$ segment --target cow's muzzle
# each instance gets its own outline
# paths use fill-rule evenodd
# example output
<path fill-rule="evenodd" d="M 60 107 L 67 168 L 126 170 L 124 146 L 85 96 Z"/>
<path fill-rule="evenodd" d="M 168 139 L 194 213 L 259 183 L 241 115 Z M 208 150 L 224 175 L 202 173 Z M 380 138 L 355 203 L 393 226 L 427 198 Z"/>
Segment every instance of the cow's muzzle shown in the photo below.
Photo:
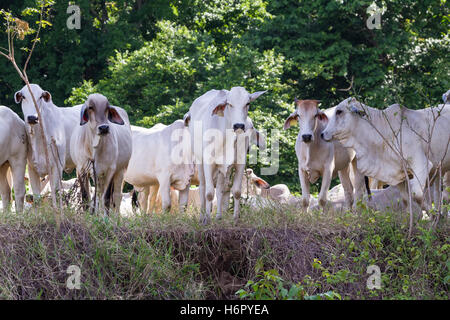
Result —
<path fill-rule="evenodd" d="M 312 141 L 312 135 L 310 134 L 306 134 L 302 135 L 302 138 L 303 142 L 308 143 Z"/>
<path fill-rule="evenodd" d="M 109 133 L 109 125 L 102 125 L 98 127 L 98 131 L 99 135 L 105 135 Z"/>
<path fill-rule="evenodd" d="M 245 131 L 245 124 L 239 123 L 233 125 L 233 130 L 235 131 L 240 130 Z"/>
<path fill-rule="evenodd" d="M 27 117 L 27 120 L 28 124 L 32 125 L 37 124 L 38 120 L 38 117 L 33 115 L 31 115 Z"/>

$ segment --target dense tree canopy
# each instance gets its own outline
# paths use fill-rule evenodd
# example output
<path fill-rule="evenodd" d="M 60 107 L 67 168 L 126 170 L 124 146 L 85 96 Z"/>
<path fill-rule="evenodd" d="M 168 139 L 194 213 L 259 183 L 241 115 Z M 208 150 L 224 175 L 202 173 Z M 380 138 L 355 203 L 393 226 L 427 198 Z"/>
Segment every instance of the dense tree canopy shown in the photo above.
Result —
<path fill-rule="evenodd" d="M 282 130 L 283 119 L 293 110 L 294 97 L 321 99 L 323 109 L 332 106 L 351 94 L 359 96 L 371 106 L 382 108 L 397 101 L 411 108 L 421 108 L 438 103 L 441 96 L 450 87 L 449 64 L 449 7 L 445 0 L 393 0 L 379 1 L 357 0 L 276 0 L 272 1 L 254 0 L 161 0 L 99 1 L 79 0 L 75 3 L 81 7 L 81 30 L 69 30 L 66 25 L 68 1 L 57 1 L 52 10 L 51 27 L 44 30 L 30 65 L 29 74 L 30 79 L 52 93 L 54 102 L 60 106 L 68 106 L 82 102 L 93 91 L 103 93 L 115 104 L 126 108 L 133 123 L 150 127 L 159 122 L 170 123 L 184 114 L 194 99 L 208 90 L 244 86 L 249 91 L 270 90 L 251 106 L 251 116 L 258 128 Z M 280 170 L 276 176 L 266 177 L 270 183 L 287 183 L 295 191 L 299 191 L 294 145 L 297 129 L 281 132 Z M 6 59 L 2 59 L 0 82 L 1 103 L 13 107 L 13 93 L 23 86 Z M 3 8 L 11 10 L 14 16 L 21 17 L 21 10 L 35 5 L 34 0 L 2 0 Z M 380 29 L 370 29 L 365 25 L 375 3 L 382 12 Z M 6 42 L 6 34 L 0 34 L 0 47 Z M 23 61 L 25 54 L 17 52 L 17 60 Z M 351 92 L 339 90 L 349 87 L 353 79 L 353 86 Z M 24 39 L 18 46 L 27 45 L 31 39 Z"/>

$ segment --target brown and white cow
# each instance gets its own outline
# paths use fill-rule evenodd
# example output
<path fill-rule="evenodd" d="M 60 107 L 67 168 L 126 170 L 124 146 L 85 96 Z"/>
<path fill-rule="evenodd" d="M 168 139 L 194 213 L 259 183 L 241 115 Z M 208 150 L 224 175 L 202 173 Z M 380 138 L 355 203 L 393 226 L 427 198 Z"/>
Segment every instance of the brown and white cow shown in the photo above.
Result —
<path fill-rule="evenodd" d="M 300 127 L 295 147 L 298 160 L 298 169 L 302 192 L 302 200 L 303 206 L 306 210 L 309 206 L 310 194 L 310 184 L 315 182 L 322 176 L 322 184 L 318 199 L 320 206 L 324 207 L 327 201 L 327 193 L 332 179 L 338 174 L 345 191 L 345 201 L 348 208 L 352 207 L 354 190 L 357 199 L 362 199 L 364 188 L 364 177 L 357 169 L 356 165 L 355 150 L 343 147 L 341 143 L 337 142 L 327 142 L 320 138 L 320 134 L 327 124 L 327 118 L 324 112 L 318 108 L 319 100 L 299 100 L 295 99 L 296 109 L 285 121 L 284 130 L 288 129 L 293 124 L 298 122 Z M 354 189 L 350 176 L 350 164 L 354 174 Z"/>
<path fill-rule="evenodd" d="M 80 125 L 76 127 L 72 135 L 70 152 L 77 169 L 77 175 L 79 179 L 84 200 L 89 202 L 89 175 L 95 173 L 97 182 L 96 188 L 99 199 L 96 209 L 100 209 L 106 213 L 112 202 L 115 210 L 119 212 L 122 196 L 122 186 L 124 177 L 132 152 L 131 129 L 127 113 L 121 108 L 111 106 L 107 98 L 100 94 L 91 94 L 81 108 Z"/>

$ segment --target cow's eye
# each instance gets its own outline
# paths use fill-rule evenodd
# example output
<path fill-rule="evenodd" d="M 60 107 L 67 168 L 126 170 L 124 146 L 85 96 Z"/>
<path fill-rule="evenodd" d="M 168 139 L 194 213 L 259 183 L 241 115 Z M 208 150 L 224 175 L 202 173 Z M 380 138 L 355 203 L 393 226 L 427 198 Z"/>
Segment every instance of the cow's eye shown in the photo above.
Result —
<path fill-rule="evenodd" d="M 336 113 L 336 115 L 338 115 L 342 114 L 342 110 L 337 110 Z"/>

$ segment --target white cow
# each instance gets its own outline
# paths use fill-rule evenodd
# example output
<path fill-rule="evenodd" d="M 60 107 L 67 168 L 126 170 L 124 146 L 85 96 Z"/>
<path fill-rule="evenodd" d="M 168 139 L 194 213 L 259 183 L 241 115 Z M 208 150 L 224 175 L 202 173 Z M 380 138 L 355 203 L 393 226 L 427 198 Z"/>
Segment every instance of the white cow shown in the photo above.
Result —
<path fill-rule="evenodd" d="M 135 188 L 139 193 L 138 199 L 141 209 L 145 212 L 149 213 L 155 211 L 160 211 L 162 208 L 162 204 L 161 193 L 159 188 L 159 184 L 154 184 L 146 187 L 141 187 Z M 247 133 L 250 137 L 250 143 L 262 148 L 265 148 L 265 137 L 254 128 L 252 120 L 247 116 L 246 125 L 248 128 Z M 190 188 L 189 192 L 187 205 L 196 208 L 200 208 L 200 192 L 199 188 Z M 179 203 L 179 191 L 171 186 L 170 194 L 171 202 L 172 204 Z M 198 172 L 198 166 L 194 165 L 194 173 L 190 178 L 190 185 L 199 185 Z M 138 132 L 164 128 L 166 126 L 162 124 L 158 124 L 150 129 L 132 126 L 132 131 Z M 159 166 L 168 170 L 172 169 L 171 165 L 167 168 L 167 162 L 161 160 Z M 213 201 L 213 207 L 216 207 L 217 203 L 217 198 L 215 194 Z M 178 166 L 176 170 L 185 170 L 186 166 Z M 185 128 L 187 136 L 186 136 L 189 140 L 189 132 L 187 128 Z M 214 179 L 214 184 L 217 184 L 217 175 Z M 190 144 L 190 140 L 185 142 L 186 144 Z M 245 184 L 244 179 L 243 182 L 243 189 Z M 192 158 L 188 160 L 192 162 Z"/>
<path fill-rule="evenodd" d="M 137 190 L 142 192 L 141 202 L 143 212 L 152 211 L 155 209 L 156 197 L 159 191 L 161 195 L 162 205 L 163 210 L 170 210 L 171 206 L 170 187 L 180 191 L 179 203 L 181 211 L 187 203 L 190 184 L 190 180 L 194 173 L 194 167 L 191 156 L 189 132 L 185 126 L 183 120 L 178 120 L 168 126 L 157 124 L 152 129 L 148 129 L 132 126 L 133 151 L 125 177 L 125 181 L 133 185 Z M 150 204 L 145 199 L 150 198 Z"/>
<path fill-rule="evenodd" d="M 0 190 L 3 206 L 3 210 L 8 210 L 11 199 L 11 181 L 7 181 L 11 179 L 14 187 L 15 201 L 15 206 L 16 212 L 23 212 L 25 192 L 25 185 L 24 181 L 27 158 L 27 149 L 28 145 L 24 122 L 11 110 L 4 106 L 0 106 Z M 9 168 L 12 173 L 12 179 L 8 176 L 10 175 Z"/>
<path fill-rule="evenodd" d="M 68 173 L 76 167 L 70 155 L 70 137 L 75 128 L 79 123 L 79 117 L 81 106 L 66 108 L 59 108 L 53 103 L 51 95 L 48 91 L 44 91 L 38 84 L 29 84 L 35 98 L 41 114 L 43 118 L 43 126 L 46 133 L 46 144 L 52 146 L 49 150 L 50 172 L 52 178 L 50 182 L 52 192 L 58 190 L 64 168 Z M 48 175 L 44 150 L 45 146 L 41 136 L 41 131 L 38 116 L 30 93 L 26 85 L 21 90 L 16 92 L 14 96 L 16 103 L 21 103 L 25 124 L 26 132 L 31 149 L 28 158 L 28 171 L 32 190 L 35 195 L 39 195 L 41 190 L 40 178 Z"/>
<path fill-rule="evenodd" d="M 106 213 L 112 203 L 116 212 L 120 212 L 123 178 L 131 156 L 132 148 L 131 130 L 127 113 L 121 108 L 111 106 L 107 98 L 100 94 L 91 94 L 81 107 L 81 114 L 80 125 L 75 128 L 71 138 L 71 157 L 76 165 L 77 173 L 80 182 L 83 200 L 89 201 L 89 175 L 96 176 L 96 188 L 99 199 L 96 209 L 100 209 Z"/>
<path fill-rule="evenodd" d="M 427 177 L 434 172 L 441 162 L 443 172 L 450 170 L 450 153 L 447 149 L 450 138 L 450 105 L 418 110 L 411 110 L 395 104 L 384 110 L 374 109 L 360 103 L 355 98 L 348 98 L 334 107 L 328 115 L 329 123 L 322 133 L 322 137 L 327 141 L 335 139 L 341 142 L 344 146 L 355 150 L 358 163 L 358 169 L 364 174 L 393 186 L 398 185 L 404 199 L 408 199 L 405 173 L 402 166 L 401 158 L 395 150 L 402 150 L 404 158 L 407 164 L 407 172 L 411 179 L 411 189 L 414 201 L 428 209 L 427 201 L 423 201 Z M 440 114 L 435 123 L 431 143 L 426 142 L 429 138 L 429 131 L 433 126 L 433 113 L 436 117 L 438 113 Z M 430 155 L 427 151 L 430 146 Z"/>
<path fill-rule="evenodd" d="M 356 199 L 361 199 L 364 191 L 364 176 L 357 170 L 356 165 L 355 151 L 350 148 L 344 148 L 340 142 L 327 142 L 320 138 L 320 134 L 327 124 L 327 117 L 318 107 L 319 100 L 295 100 L 296 109 L 285 121 L 284 129 L 288 129 L 292 123 L 298 122 L 300 127 L 296 142 L 295 149 L 298 160 L 298 169 L 302 192 L 302 204 L 304 209 L 308 209 L 310 197 L 310 183 L 316 182 L 319 177 L 322 177 L 322 183 L 320 192 L 318 198 L 320 206 L 325 207 L 327 200 L 327 195 L 332 179 L 338 174 L 345 191 L 345 200 L 347 208 L 352 207 L 354 190 Z M 353 186 L 350 176 L 350 164 L 353 171 L 355 187 L 353 191 Z"/>
<path fill-rule="evenodd" d="M 195 163 L 198 164 L 200 188 L 201 207 L 202 211 L 201 219 L 202 223 L 209 223 L 211 215 L 212 201 L 214 197 L 215 187 L 217 187 L 218 208 L 216 218 L 220 219 L 224 205 L 228 203 L 229 193 L 228 186 L 230 182 L 231 172 L 234 167 L 235 171 L 231 191 L 234 198 L 234 216 L 235 220 L 239 218 L 242 177 L 244 173 L 248 144 L 244 134 L 247 128 L 246 121 L 250 104 L 266 91 L 257 92 L 250 94 L 242 87 L 234 87 L 230 90 L 211 90 L 195 100 L 184 118 L 185 124 L 189 126 L 192 142 L 192 149 Z M 214 178 L 217 174 L 217 184 L 214 183 Z"/>

